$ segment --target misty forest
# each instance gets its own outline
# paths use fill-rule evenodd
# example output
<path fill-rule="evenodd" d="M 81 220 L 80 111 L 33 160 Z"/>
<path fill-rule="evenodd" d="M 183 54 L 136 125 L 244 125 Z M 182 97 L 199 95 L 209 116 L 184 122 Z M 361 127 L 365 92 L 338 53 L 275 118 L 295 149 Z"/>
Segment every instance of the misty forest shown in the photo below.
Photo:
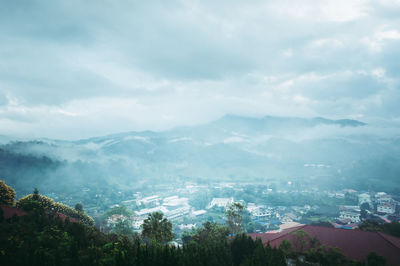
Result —
<path fill-rule="evenodd" d="M 224 1 L 95 1 L 17 1 L 0 1 L 0 265 L 169 265 L 333 265 L 400 265 L 400 64 L 400 3 L 396 0 L 372 1 L 256 1 L 252 2 Z"/>

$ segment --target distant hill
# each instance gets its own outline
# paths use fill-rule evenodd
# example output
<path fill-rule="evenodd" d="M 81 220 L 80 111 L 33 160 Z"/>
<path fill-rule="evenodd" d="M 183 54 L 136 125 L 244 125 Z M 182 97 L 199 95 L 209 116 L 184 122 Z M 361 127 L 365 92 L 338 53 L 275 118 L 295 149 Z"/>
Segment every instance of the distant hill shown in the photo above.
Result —
<path fill-rule="evenodd" d="M 171 130 L 159 132 L 146 131 L 140 132 L 127 132 L 73 141 L 48 140 L 18 141 L 0 145 L 0 175 L 18 190 L 27 193 L 32 191 L 32 184 L 43 183 L 45 187 L 74 186 L 88 186 L 94 183 L 124 185 L 130 186 L 149 181 L 167 182 L 176 178 L 210 180 L 239 180 L 244 181 L 263 180 L 281 185 L 291 181 L 303 186 L 312 185 L 323 187 L 338 188 L 349 187 L 361 189 L 393 190 L 397 188 L 400 176 L 400 154 L 399 137 L 374 135 L 373 127 L 360 121 L 347 119 L 333 120 L 322 118 L 298 118 L 266 116 L 259 118 L 227 115 L 217 120 L 203 125 L 175 128 Z"/>

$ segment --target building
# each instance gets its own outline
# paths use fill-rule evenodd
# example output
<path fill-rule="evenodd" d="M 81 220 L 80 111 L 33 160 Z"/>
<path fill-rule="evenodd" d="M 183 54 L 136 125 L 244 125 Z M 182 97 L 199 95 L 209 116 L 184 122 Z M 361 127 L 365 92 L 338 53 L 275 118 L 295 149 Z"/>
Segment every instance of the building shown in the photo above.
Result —
<path fill-rule="evenodd" d="M 198 216 L 206 214 L 206 210 L 198 210 L 196 211 L 192 211 L 192 215 L 194 216 Z"/>
<path fill-rule="evenodd" d="M 277 233 L 264 233 L 248 234 L 254 239 L 260 238 L 266 246 L 268 242 L 273 247 L 279 247 L 283 240 L 286 240 L 292 243 L 292 248 L 296 248 L 296 231 L 300 230 L 308 234 L 311 238 L 315 238 L 323 245 L 327 247 L 336 247 L 349 259 L 357 261 L 364 261 L 370 252 L 374 252 L 386 258 L 388 265 L 399 265 L 400 257 L 400 238 L 391 236 L 378 232 L 369 232 L 357 230 L 352 230 L 306 225 L 301 226 L 289 228 Z M 310 246 L 303 245 L 304 249 L 308 250 Z"/>
<path fill-rule="evenodd" d="M 154 212 L 160 212 L 164 214 L 168 213 L 168 209 L 167 209 L 163 206 L 156 206 L 158 207 L 150 208 L 143 209 L 139 211 L 135 211 L 135 214 L 138 216 L 146 216 Z"/>
<path fill-rule="evenodd" d="M 394 204 L 384 203 L 380 204 L 379 203 L 377 207 L 377 211 L 378 213 L 389 214 L 394 214 L 396 210 L 396 208 Z"/>
<path fill-rule="evenodd" d="M 358 206 L 341 206 L 340 209 L 340 214 L 339 218 L 340 220 L 344 220 L 348 219 L 349 220 L 353 223 L 357 223 L 360 222 L 360 210 Z"/>
<path fill-rule="evenodd" d="M 375 199 L 378 204 L 390 203 L 394 202 L 393 201 L 392 197 L 384 192 L 378 192 L 377 194 L 376 192 Z"/>
<path fill-rule="evenodd" d="M 190 213 L 190 206 L 185 206 L 183 207 L 168 211 L 166 214 L 166 217 L 169 219 L 173 219 L 181 217 Z"/>
<path fill-rule="evenodd" d="M 145 197 L 147 198 L 140 199 L 136 201 L 136 204 L 139 206 L 143 204 L 146 205 L 151 203 L 155 203 L 157 206 L 159 203 L 160 197 L 157 195 L 152 195 L 154 196 Z"/>
<path fill-rule="evenodd" d="M 233 203 L 233 198 L 213 198 L 213 199 L 209 204 L 207 207 L 207 209 L 210 209 L 215 206 L 218 207 L 222 207 L 226 208 L 227 207 Z"/>
<path fill-rule="evenodd" d="M 189 198 L 182 197 L 184 198 L 180 198 L 177 196 L 170 196 L 172 197 L 168 197 L 163 200 L 163 204 L 162 205 L 166 207 L 186 206 L 189 206 L 188 199 Z"/>

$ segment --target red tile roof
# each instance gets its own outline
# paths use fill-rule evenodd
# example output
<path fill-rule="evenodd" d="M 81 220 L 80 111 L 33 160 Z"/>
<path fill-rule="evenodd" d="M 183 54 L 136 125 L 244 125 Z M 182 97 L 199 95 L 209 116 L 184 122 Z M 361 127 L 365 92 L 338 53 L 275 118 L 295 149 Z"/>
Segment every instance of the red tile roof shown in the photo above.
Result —
<path fill-rule="evenodd" d="M 21 216 L 23 216 L 27 214 L 27 212 L 10 206 L 2 205 L 0 207 L 2 208 L 3 212 L 3 217 L 7 219 L 11 218 L 14 214 L 20 217 Z M 56 213 L 63 222 L 64 222 L 67 216 L 61 213 Z M 69 217 L 70 222 L 79 222 L 79 220 L 71 217 Z"/>
<path fill-rule="evenodd" d="M 277 247 L 281 244 L 283 240 L 293 241 L 293 236 L 292 232 L 299 230 L 303 230 L 311 236 L 317 238 L 323 246 L 338 247 L 346 257 L 353 260 L 361 261 L 365 260 L 369 252 L 374 251 L 387 259 L 388 265 L 400 265 L 400 238 L 398 238 L 381 233 L 375 232 L 368 232 L 357 230 L 352 230 L 306 225 L 305 225 L 294 228 L 287 229 L 277 234 L 249 234 L 253 239 L 260 238 L 266 245 L 269 241 L 271 246 Z"/>
<path fill-rule="evenodd" d="M 20 217 L 21 216 L 23 216 L 27 214 L 27 212 L 23 211 L 13 207 L 2 205 L 1 207 L 3 211 L 3 217 L 7 219 L 11 218 L 14 214 Z"/>

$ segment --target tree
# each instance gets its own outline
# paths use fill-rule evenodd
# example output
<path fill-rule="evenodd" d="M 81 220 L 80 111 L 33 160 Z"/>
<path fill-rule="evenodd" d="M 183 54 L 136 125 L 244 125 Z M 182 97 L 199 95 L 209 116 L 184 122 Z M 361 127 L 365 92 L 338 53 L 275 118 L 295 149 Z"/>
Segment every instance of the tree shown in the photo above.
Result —
<path fill-rule="evenodd" d="M 83 207 L 82 203 L 77 203 L 75 206 L 75 210 L 79 212 L 82 212 L 83 211 Z"/>
<path fill-rule="evenodd" d="M 173 239 L 172 227 L 172 223 L 168 219 L 164 218 L 162 212 L 154 212 L 149 214 L 147 219 L 145 219 L 142 225 L 143 230 L 141 235 L 149 241 L 154 241 L 160 243 L 167 243 Z"/>
<path fill-rule="evenodd" d="M 233 235 L 237 235 L 243 231 L 242 227 L 244 206 L 240 203 L 239 202 L 235 202 L 229 206 L 226 212 L 227 222 L 228 225 L 230 230 Z"/>
<path fill-rule="evenodd" d="M 363 210 L 371 210 L 370 205 L 366 202 L 365 202 L 361 204 L 360 209 Z"/>
<path fill-rule="evenodd" d="M 318 244 L 317 240 L 312 238 L 311 237 L 308 233 L 302 230 L 296 230 L 295 232 L 291 233 L 293 236 L 293 238 L 291 242 L 294 251 L 300 253 L 304 253 L 307 249 L 316 247 Z"/>
<path fill-rule="evenodd" d="M 14 199 L 16 194 L 14 189 L 7 185 L 6 185 L 4 181 L 0 180 L 0 204 L 9 205 L 13 205 L 14 203 Z"/>
<path fill-rule="evenodd" d="M 386 259 L 382 256 L 381 256 L 374 252 L 370 252 L 367 257 L 367 265 L 370 266 L 382 266 L 386 265 Z"/>
<path fill-rule="evenodd" d="M 37 188 L 35 188 L 33 194 L 33 198 L 32 196 L 33 200 L 39 200 L 39 192 Z"/>
<path fill-rule="evenodd" d="M 194 241 L 200 244 L 209 244 L 213 242 L 221 242 L 226 241 L 226 239 L 229 234 L 229 230 L 227 227 L 214 222 L 206 221 L 208 222 L 203 223 L 202 227 L 192 231 L 193 232 L 185 232 L 182 236 L 182 240 L 185 244 L 191 241 Z"/>
<path fill-rule="evenodd" d="M 286 255 L 288 255 L 292 253 L 293 251 L 292 246 L 290 242 L 288 240 L 284 239 L 281 243 L 279 247 L 280 250 Z"/>
<path fill-rule="evenodd" d="M 130 223 L 128 219 L 119 219 L 112 225 L 111 230 L 111 232 L 116 234 L 129 236 L 130 235 L 133 233 L 131 227 Z"/>

